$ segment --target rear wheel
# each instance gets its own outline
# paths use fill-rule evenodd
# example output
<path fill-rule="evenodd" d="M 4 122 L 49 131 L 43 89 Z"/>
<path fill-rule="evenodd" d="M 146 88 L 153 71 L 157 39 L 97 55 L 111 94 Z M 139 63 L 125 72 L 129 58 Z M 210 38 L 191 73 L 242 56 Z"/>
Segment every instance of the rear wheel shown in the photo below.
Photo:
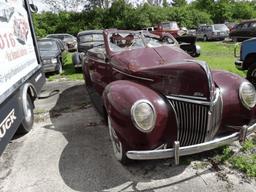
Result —
<path fill-rule="evenodd" d="M 27 93 L 27 100 L 25 104 L 23 105 L 23 109 L 25 117 L 24 118 L 22 122 L 17 131 L 17 133 L 22 134 L 28 133 L 32 128 L 33 127 L 34 119 L 33 107 L 33 103 L 30 96 Z"/>
<path fill-rule="evenodd" d="M 109 116 L 108 119 L 108 123 L 109 133 L 112 144 L 114 154 L 115 158 L 123 164 L 127 164 L 128 160 L 129 160 L 126 155 L 126 150 L 124 146 L 120 140 L 119 139 L 116 133 L 111 124 L 111 121 Z"/>
<path fill-rule="evenodd" d="M 247 76 L 247 80 L 251 82 L 254 86 L 255 88 L 256 86 L 256 63 L 253 63 L 255 64 L 250 65 L 248 69 Z"/>

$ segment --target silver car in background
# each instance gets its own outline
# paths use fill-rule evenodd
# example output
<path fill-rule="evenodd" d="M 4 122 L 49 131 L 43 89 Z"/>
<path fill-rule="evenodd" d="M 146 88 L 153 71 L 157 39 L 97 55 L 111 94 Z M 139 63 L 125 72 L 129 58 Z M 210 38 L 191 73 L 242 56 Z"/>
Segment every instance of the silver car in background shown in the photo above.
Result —
<path fill-rule="evenodd" d="M 215 24 L 211 25 L 200 25 L 197 30 L 196 35 L 198 40 L 208 41 L 209 40 L 223 40 L 229 36 L 229 31 L 228 27 L 224 24 Z"/>

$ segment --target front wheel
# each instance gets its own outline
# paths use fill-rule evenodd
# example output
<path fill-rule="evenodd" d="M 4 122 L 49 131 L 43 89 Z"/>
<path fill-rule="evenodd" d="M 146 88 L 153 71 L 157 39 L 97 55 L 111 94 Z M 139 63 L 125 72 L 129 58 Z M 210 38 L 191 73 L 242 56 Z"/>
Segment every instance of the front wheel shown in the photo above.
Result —
<path fill-rule="evenodd" d="M 123 144 L 122 143 L 119 139 L 116 133 L 111 124 L 111 121 L 109 116 L 108 118 L 108 123 L 109 133 L 112 144 L 114 154 L 115 158 L 123 164 L 127 164 L 128 160 L 127 156 L 126 155 L 126 149 L 125 149 Z"/>
<path fill-rule="evenodd" d="M 57 72 L 58 74 L 62 74 L 63 70 L 62 64 L 60 63 L 58 67 L 58 71 Z"/>
<path fill-rule="evenodd" d="M 27 96 L 27 100 L 25 104 L 23 106 L 24 110 L 23 108 L 24 114 L 24 118 L 22 122 L 17 131 L 17 133 L 22 134 L 28 133 L 32 128 L 33 127 L 34 119 L 33 107 L 33 103 L 30 96 L 28 94 Z"/>
<path fill-rule="evenodd" d="M 253 63 L 255 64 L 250 65 L 248 69 L 247 76 L 247 80 L 251 82 L 254 86 L 255 88 L 256 86 L 256 63 Z"/>

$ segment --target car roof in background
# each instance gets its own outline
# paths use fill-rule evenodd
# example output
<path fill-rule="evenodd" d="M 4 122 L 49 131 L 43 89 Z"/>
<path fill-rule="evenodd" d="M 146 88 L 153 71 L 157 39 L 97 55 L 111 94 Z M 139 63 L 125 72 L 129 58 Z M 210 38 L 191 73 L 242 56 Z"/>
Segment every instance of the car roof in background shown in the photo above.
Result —
<path fill-rule="evenodd" d="M 256 22 L 256 19 L 253 19 L 249 20 L 245 20 L 240 22 L 239 24 L 249 23 L 252 22 Z"/>
<path fill-rule="evenodd" d="M 77 36 L 89 34 L 102 34 L 103 32 L 103 30 L 85 30 L 87 31 L 82 31 L 77 34 Z"/>
<path fill-rule="evenodd" d="M 52 41 L 57 42 L 59 40 L 55 38 L 42 38 L 37 41 Z"/>

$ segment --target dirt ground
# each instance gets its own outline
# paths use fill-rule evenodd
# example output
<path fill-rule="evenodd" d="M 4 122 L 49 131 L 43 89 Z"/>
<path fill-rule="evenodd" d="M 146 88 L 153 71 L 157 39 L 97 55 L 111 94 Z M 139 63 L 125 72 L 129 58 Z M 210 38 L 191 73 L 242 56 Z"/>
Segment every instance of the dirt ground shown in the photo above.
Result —
<path fill-rule="evenodd" d="M 57 81 L 53 82 L 47 82 L 41 95 L 41 99 L 36 101 L 35 118 L 36 122 L 32 131 L 28 134 L 24 136 L 16 136 L 10 143 L 3 154 L 0 158 L 0 192 L 45 192 L 102 191 L 143 191 L 147 192 L 194 191 L 196 192 L 217 191 L 256 192 L 256 184 L 255 180 L 246 178 L 243 174 L 230 169 L 222 165 L 213 165 L 208 159 L 212 152 L 204 153 L 199 155 L 181 158 L 181 165 L 175 167 L 173 159 L 169 159 L 153 161 L 136 161 L 127 166 L 124 166 L 117 162 L 113 155 L 107 128 L 103 121 L 91 104 L 85 89 L 83 81 Z"/>

